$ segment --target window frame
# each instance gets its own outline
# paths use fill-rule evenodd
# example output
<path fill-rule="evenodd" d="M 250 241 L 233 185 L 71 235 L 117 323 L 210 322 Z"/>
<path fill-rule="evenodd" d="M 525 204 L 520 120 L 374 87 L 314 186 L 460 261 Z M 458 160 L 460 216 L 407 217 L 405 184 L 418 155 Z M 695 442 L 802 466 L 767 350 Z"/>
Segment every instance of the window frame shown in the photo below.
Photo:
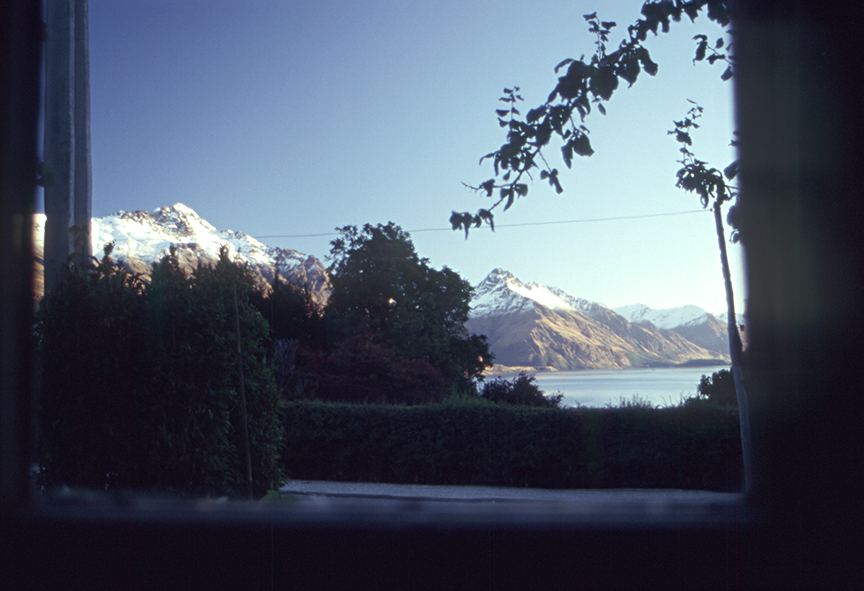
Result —
<path fill-rule="evenodd" d="M 864 135 L 854 109 L 864 75 L 856 57 L 864 54 L 856 27 L 864 22 L 860 7 L 840 4 L 816 8 L 809 2 L 741 2 L 734 4 L 738 62 L 735 81 L 747 263 L 750 275 L 748 377 L 753 431 L 754 477 L 752 492 L 730 502 L 694 507 L 652 504 L 650 493 L 634 493 L 630 503 L 613 498 L 593 510 L 573 505 L 525 503 L 475 504 L 408 501 L 335 503 L 304 511 L 237 504 L 218 506 L 177 499 L 80 493 L 39 501 L 28 487 L 34 435 L 33 359 L 30 340 L 32 256 L 27 214 L 32 212 L 38 114 L 41 2 L 10 0 L 0 10 L 3 75 L 2 198 L 0 401 L 2 405 L 0 526 L 7 563 L 0 580 L 37 587 L 126 584 L 150 586 L 262 587 L 280 581 L 323 588 L 353 587 L 359 580 L 374 587 L 512 586 L 529 576 L 533 586 L 665 587 L 854 587 L 862 582 L 861 512 L 856 492 L 862 454 L 857 423 L 862 414 L 862 318 L 856 307 L 862 280 L 860 222 L 864 209 L 857 190 Z"/>

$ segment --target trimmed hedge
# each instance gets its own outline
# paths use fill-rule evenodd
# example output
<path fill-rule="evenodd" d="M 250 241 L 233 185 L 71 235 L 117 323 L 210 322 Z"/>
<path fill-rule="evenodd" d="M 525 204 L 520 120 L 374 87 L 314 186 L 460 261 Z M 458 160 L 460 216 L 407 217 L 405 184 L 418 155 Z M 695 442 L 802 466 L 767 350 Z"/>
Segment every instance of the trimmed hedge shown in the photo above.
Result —
<path fill-rule="evenodd" d="M 283 470 L 292 478 L 342 481 L 555 488 L 649 488 L 736 491 L 742 486 L 742 466 L 737 414 L 733 411 L 701 405 L 668 408 L 542 409 L 475 403 L 446 403 L 418 406 L 359 405 L 296 400 L 285 408 L 286 447 L 282 459 Z"/>

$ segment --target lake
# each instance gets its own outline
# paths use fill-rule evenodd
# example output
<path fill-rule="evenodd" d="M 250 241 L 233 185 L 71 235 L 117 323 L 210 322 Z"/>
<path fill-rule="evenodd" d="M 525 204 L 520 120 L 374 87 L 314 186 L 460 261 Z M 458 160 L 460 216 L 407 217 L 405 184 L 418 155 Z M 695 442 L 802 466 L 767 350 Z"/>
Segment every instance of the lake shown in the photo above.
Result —
<path fill-rule="evenodd" d="M 700 377 L 728 368 L 727 366 L 668 368 L 616 370 L 592 370 L 557 372 L 539 372 L 535 374 L 537 384 L 547 394 L 553 394 L 559 391 L 565 395 L 562 404 L 570 406 L 605 407 L 609 404 L 618 405 L 622 396 L 629 400 L 635 396 L 648 401 L 657 406 L 675 406 L 682 399 L 696 394 Z M 490 375 L 487 380 L 498 376 Z M 512 375 L 505 378 L 512 379 Z"/>

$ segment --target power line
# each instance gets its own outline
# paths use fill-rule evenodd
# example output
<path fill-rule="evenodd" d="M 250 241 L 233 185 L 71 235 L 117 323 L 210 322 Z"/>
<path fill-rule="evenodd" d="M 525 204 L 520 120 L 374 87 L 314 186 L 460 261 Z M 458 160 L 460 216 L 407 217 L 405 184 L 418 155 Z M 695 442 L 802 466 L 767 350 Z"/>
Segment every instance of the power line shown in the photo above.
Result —
<path fill-rule="evenodd" d="M 684 215 L 698 213 L 709 212 L 709 209 L 694 210 L 626 216 L 621 216 L 572 220 L 537 222 L 531 222 L 507 224 L 496 224 L 496 228 L 535 226 L 567 224 L 588 223 L 650 218 L 659 217 L 666 217 Z M 255 236 L 259 239 L 280 238 L 306 238 L 332 236 L 339 236 L 338 232 L 295 235 L 269 235 Z M 429 228 L 425 229 L 405 230 L 409 233 L 430 232 L 451 232 L 453 228 Z M 485 225 L 478 229 L 489 227 Z"/>

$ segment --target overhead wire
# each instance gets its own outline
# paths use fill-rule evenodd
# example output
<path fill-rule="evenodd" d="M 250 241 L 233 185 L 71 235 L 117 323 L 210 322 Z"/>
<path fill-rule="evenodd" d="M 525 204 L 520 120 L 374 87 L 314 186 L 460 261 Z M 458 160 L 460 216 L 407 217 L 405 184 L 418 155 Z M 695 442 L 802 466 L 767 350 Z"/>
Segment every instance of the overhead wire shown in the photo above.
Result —
<path fill-rule="evenodd" d="M 686 210 L 685 211 L 611 217 L 537 222 L 532 222 L 501 224 L 496 224 L 496 228 L 520 227 L 535 226 L 602 222 L 675 216 L 706 212 L 710 212 L 710 209 Z M 307 238 L 331 236 L 338 236 L 340 232 L 328 232 L 324 233 L 283 235 L 266 235 L 256 236 L 257 239 L 284 238 Z M 407 233 L 436 232 L 453 231 L 453 228 L 427 228 L 423 229 L 405 230 Z M 480 229 L 490 227 L 487 225 L 483 225 Z"/>

